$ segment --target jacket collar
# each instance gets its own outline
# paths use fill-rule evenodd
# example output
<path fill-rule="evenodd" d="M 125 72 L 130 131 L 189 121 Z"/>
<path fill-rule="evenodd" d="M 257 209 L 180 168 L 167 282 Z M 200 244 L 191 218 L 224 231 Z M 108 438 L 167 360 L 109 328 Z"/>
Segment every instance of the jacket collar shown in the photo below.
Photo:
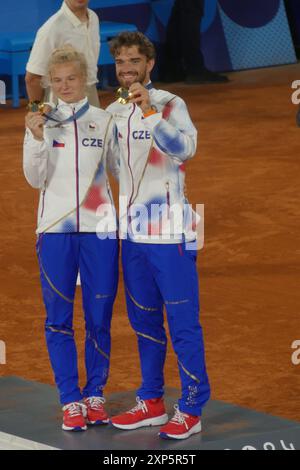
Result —
<path fill-rule="evenodd" d="M 85 98 L 76 103 L 67 103 L 60 99 L 58 99 L 58 103 L 57 108 L 62 115 L 67 117 L 77 112 L 87 103 L 88 99 L 86 96 Z"/>
<path fill-rule="evenodd" d="M 154 86 L 152 82 L 153 81 L 149 81 L 147 85 L 145 85 L 145 88 L 150 91 L 150 90 L 154 88 Z"/>
<path fill-rule="evenodd" d="M 60 11 L 65 15 L 66 15 L 74 27 L 78 27 L 82 25 L 82 23 L 79 19 L 71 10 L 65 2 L 63 2 L 62 6 Z M 88 8 L 87 12 L 90 20 L 90 13 Z"/>

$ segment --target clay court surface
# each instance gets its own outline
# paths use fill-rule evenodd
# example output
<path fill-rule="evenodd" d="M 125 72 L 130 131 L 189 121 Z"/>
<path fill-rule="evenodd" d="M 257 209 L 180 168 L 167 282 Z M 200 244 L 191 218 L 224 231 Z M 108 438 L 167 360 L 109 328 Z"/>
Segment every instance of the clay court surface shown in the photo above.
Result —
<path fill-rule="evenodd" d="M 207 365 L 212 387 L 212 398 L 222 400 L 291 419 L 300 420 L 300 367 L 292 364 L 292 342 L 300 338 L 300 130 L 295 124 L 296 107 L 291 103 L 291 82 L 299 78 L 299 64 L 230 74 L 231 84 L 219 86 L 199 86 L 173 85 L 168 88 L 185 99 L 199 132 L 198 154 L 187 166 L 188 195 L 191 203 L 205 203 L 205 246 L 198 256 L 201 297 L 201 315 L 205 336 Z M 27 184 L 22 173 L 22 147 L 25 107 L 24 101 L 21 109 L 0 108 L 0 209 L 1 219 L 0 242 L 0 340 L 5 341 L 7 350 L 7 365 L 0 365 L 0 377 L 13 375 L 50 384 L 54 384 L 44 340 L 44 310 L 39 282 L 38 266 L 35 253 L 35 230 L 38 193 Z M 125 306 L 123 285 L 121 276 L 113 317 L 111 371 L 106 393 L 136 389 L 140 380 L 136 339 L 128 323 Z M 78 347 L 81 384 L 85 379 L 83 363 L 84 351 L 84 332 L 80 289 L 78 289 L 75 310 L 75 328 Z M 168 386 L 179 387 L 176 359 L 170 344 L 166 368 L 166 382 Z M 101 93 L 102 107 L 107 105 L 115 98 L 111 92 Z"/>

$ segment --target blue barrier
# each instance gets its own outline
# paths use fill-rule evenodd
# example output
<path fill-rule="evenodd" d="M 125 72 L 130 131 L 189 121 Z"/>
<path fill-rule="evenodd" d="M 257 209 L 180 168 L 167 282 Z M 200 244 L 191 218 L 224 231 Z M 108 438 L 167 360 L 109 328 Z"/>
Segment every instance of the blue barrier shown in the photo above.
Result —
<path fill-rule="evenodd" d="M 114 64 L 114 58 L 111 56 L 109 48 L 109 40 L 116 36 L 120 33 L 124 31 L 135 31 L 138 29 L 135 25 L 127 23 L 107 22 L 101 22 L 100 26 L 101 36 L 101 49 L 99 58 L 98 65 L 100 65 L 103 72 L 102 79 L 102 87 L 106 88 L 108 84 L 108 77 L 106 67 L 108 65 Z"/>
<path fill-rule="evenodd" d="M 31 49 L 33 45 L 35 37 L 35 33 L 5 33 L 0 36 L 0 52 L 1 74 L 11 76 L 12 82 L 12 106 L 15 108 L 19 107 L 20 90 L 19 87 L 19 76 L 24 76 Z M 138 30 L 134 24 L 107 22 L 101 22 L 100 26 L 101 40 L 101 52 L 98 64 L 104 67 L 107 65 L 115 63 L 109 51 L 108 40 L 123 31 L 133 31 Z M 107 75 L 104 69 L 103 78 L 103 86 L 107 86 Z"/>
<path fill-rule="evenodd" d="M 0 60 L 2 64 L 1 68 L 4 74 L 12 77 L 12 103 L 13 107 L 19 107 L 19 76 L 25 74 L 25 69 L 29 56 L 32 45 L 34 41 L 35 33 L 6 33 L 2 36 L 0 36 Z"/>

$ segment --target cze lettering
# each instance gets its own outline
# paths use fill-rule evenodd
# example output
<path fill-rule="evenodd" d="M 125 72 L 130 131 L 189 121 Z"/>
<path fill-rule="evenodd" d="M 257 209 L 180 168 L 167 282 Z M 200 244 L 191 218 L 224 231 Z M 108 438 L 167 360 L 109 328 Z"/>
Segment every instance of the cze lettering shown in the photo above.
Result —
<path fill-rule="evenodd" d="M 142 130 L 140 131 L 134 131 L 132 135 L 134 140 L 149 140 L 151 139 L 151 135 L 149 131 L 146 131 Z"/>
<path fill-rule="evenodd" d="M 101 139 L 90 138 L 85 138 L 84 140 L 83 138 L 82 145 L 85 147 L 95 147 L 102 148 L 103 146 L 103 140 Z"/>

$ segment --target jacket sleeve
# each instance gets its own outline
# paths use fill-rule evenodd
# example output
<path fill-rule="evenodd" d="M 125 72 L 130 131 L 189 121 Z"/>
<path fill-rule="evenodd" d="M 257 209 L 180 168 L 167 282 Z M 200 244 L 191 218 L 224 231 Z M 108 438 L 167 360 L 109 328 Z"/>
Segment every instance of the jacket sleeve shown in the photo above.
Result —
<path fill-rule="evenodd" d="M 107 164 L 108 168 L 116 180 L 119 181 L 120 163 L 120 151 L 118 142 L 117 131 L 117 127 L 114 121 L 112 119 L 109 125 L 110 127 L 108 131 L 108 135 L 107 156 Z"/>
<path fill-rule="evenodd" d="M 169 118 L 164 118 L 163 113 L 157 113 L 148 117 L 144 121 L 146 128 L 150 131 L 157 146 L 165 153 L 177 160 L 180 164 L 186 160 L 190 159 L 196 154 L 197 140 L 197 131 L 192 122 L 187 108 L 185 103 L 180 97 L 176 97 L 166 105 L 165 110 Z"/>
<path fill-rule="evenodd" d="M 26 129 L 23 148 L 23 169 L 26 179 L 31 186 L 35 188 L 41 189 L 43 187 L 47 177 L 47 171 L 48 151 L 45 141 L 42 142 L 35 140 L 30 130 Z"/>

